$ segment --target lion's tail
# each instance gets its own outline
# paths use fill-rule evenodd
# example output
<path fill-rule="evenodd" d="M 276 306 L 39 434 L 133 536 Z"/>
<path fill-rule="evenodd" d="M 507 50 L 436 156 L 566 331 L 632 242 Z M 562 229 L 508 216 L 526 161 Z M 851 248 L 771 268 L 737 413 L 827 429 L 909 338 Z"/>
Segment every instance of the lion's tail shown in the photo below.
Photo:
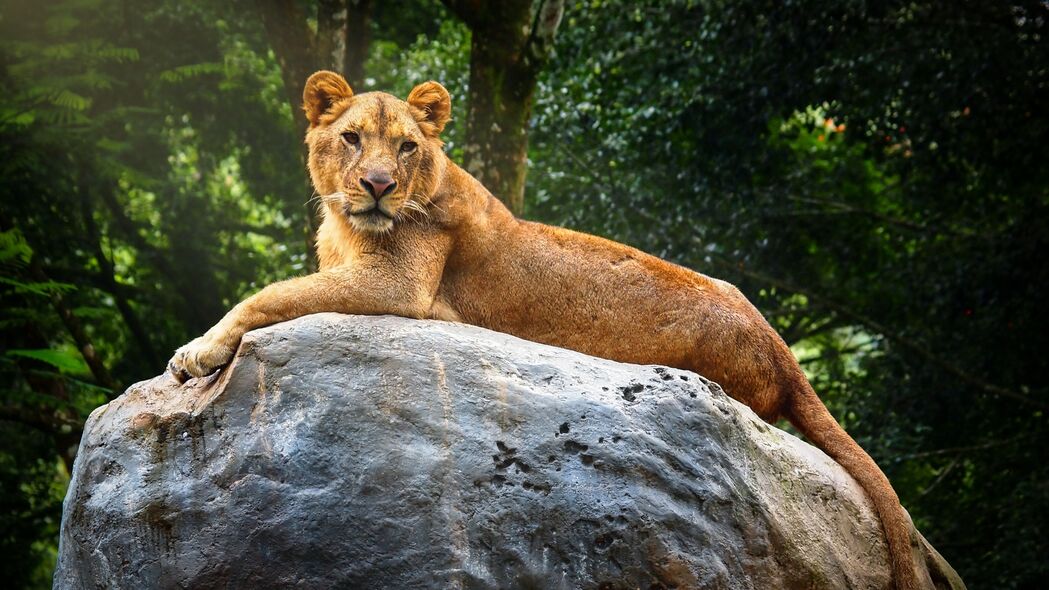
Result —
<path fill-rule="evenodd" d="M 919 582 L 919 576 L 912 556 L 909 519 L 888 479 L 875 462 L 835 420 L 803 375 L 792 391 L 792 401 L 785 410 L 785 417 L 814 444 L 836 461 L 860 484 L 869 496 L 880 519 L 886 537 L 895 586 L 899 590 L 917 590 L 926 585 Z"/>

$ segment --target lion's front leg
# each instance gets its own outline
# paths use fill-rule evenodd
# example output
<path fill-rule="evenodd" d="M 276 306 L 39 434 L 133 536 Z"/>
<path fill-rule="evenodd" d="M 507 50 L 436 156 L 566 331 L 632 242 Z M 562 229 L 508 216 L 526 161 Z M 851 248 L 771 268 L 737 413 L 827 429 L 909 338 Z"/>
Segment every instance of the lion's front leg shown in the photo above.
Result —
<path fill-rule="evenodd" d="M 425 317 L 432 304 L 432 297 L 425 297 L 426 291 L 414 288 L 409 281 L 395 280 L 372 269 L 359 270 L 344 269 L 336 271 L 327 271 L 270 285 L 236 306 L 217 324 L 206 333 L 177 350 L 168 365 L 168 369 L 181 383 L 189 378 L 209 375 L 230 362 L 244 334 L 250 330 L 314 313 L 335 312 L 371 315 L 390 314 L 419 318 Z"/>
<path fill-rule="evenodd" d="M 297 302 L 287 296 L 290 280 L 269 286 L 236 306 L 202 336 L 195 339 L 176 350 L 167 367 L 168 371 L 181 383 L 190 378 L 207 376 L 231 362 L 244 334 L 250 330 L 310 313 L 309 306 L 302 301 Z M 309 277 L 292 281 L 308 281 Z M 269 313 L 258 313 L 260 309 L 269 311 Z"/>

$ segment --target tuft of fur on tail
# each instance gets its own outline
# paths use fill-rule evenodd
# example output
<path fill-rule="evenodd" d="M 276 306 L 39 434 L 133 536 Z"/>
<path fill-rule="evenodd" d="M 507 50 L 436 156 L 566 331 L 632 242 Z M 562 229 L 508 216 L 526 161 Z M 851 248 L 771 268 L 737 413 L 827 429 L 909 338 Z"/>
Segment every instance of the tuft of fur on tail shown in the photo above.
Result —
<path fill-rule="evenodd" d="M 836 421 L 816 394 L 806 379 L 802 378 L 793 390 L 790 402 L 785 409 L 784 415 L 813 444 L 822 450 L 844 468 L 861 486 L 867 493 L 881 521 L 886 538 L 896 590 L 915 590 L 932 587 L 932 582 L 927 575 L 919 575 L 912 554 L 909 519 L 888 479 L 875 462 Z"/>

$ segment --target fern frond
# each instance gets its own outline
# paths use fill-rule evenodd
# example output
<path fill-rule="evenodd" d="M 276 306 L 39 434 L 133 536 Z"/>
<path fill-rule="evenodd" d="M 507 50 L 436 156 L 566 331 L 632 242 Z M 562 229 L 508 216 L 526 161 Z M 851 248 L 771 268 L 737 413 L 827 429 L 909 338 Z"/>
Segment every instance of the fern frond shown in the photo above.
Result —
<path fill-rule="evenodd" d="M 205 75 L 221 73 L 225 70 L 222 63 L 214 62 L 202 62 L 204 63 L 190 64 L 179 66 L 162 72 L 158 75 L 162 81 L 170 83 L 180 82 L 192 78 L 200 77 Z"/>

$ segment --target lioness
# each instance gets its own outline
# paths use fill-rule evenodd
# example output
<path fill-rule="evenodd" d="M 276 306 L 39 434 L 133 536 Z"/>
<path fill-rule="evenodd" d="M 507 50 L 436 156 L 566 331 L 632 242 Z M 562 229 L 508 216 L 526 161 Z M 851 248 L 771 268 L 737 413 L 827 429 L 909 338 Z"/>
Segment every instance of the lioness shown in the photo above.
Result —
<path fill-rule="evenodd" d="M 884 526 L 897 588 L 910 590 L 933 583 L 913 565 L 907 517 L 891 485 L 876 464 L 837 423 L 814 392 L 786 344 L 735 287 L 606 239 L 516 219 L 487 189 L 446 157 L 439 135 L 450 118 L 450 96 L 442 85 L 429 81 L 414 88 L 405 101 L 377 91 L 355 96 L 343 77 L 323 70 L 309 77 L 304 92 L 310 179 L 323 200 L 323 221 L 316 235 L 320 272 L 270 285 L 233 308 L 217 325 L 176 352 L 168 367 L 179 380 L 208 375 L 229 362 L 244 334 L 252 329 L 317 312 L 385 314 L 463 322 L 614 360 L 642 364 L 660 364 L 694 371 L 719 382 L 729 395 L 749 406 L 766 421 L 786 417 L 811 441 L 841 464 L 867 491 Z"/>

